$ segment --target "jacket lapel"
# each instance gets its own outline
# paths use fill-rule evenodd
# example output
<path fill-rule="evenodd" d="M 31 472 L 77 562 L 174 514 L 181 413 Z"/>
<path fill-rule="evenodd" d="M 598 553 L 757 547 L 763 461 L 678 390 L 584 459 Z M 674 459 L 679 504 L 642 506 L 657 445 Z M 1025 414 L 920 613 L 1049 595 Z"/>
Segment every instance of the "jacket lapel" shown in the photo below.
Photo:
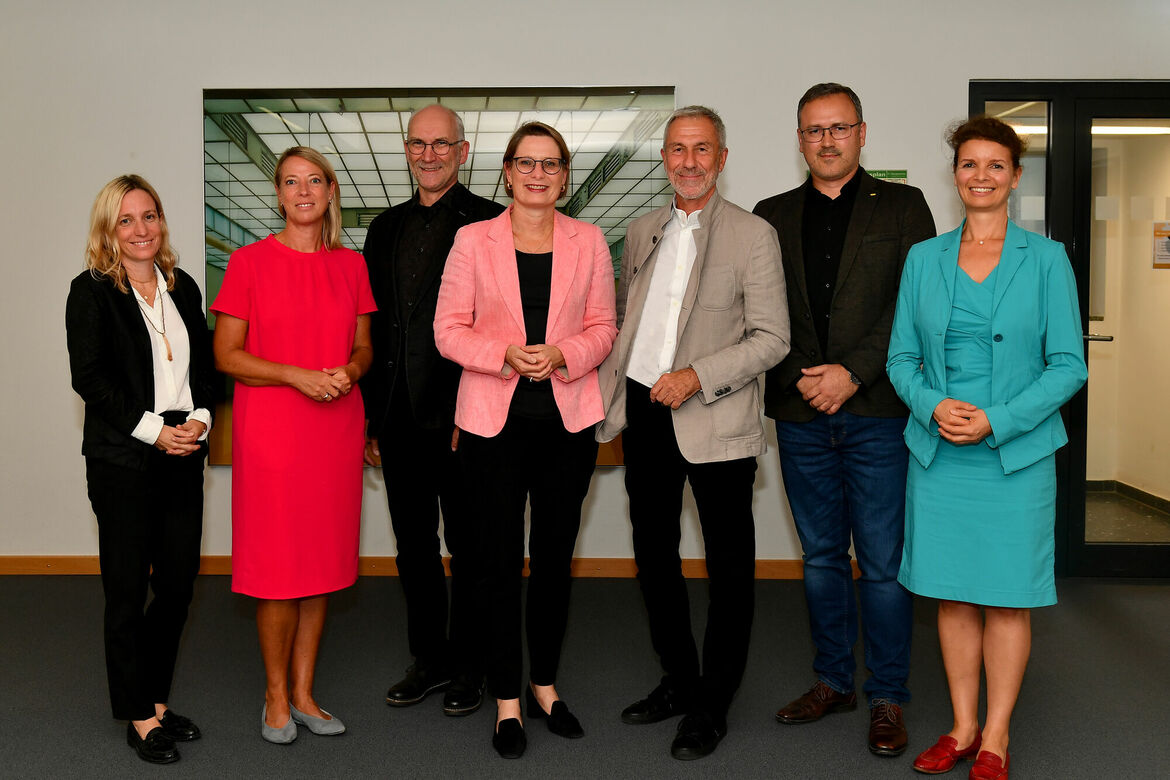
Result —
<path fill-rule="evenodd" d="M 580 251 L 575 240 L 577 233 L 574 221 L 559 212 L 555 212 L 552 265 L 549 306 L 546 327 L 546 340 L 551 339 L 553 327 L 569 293 L 576 274 Z"/>
<path fill-rule="evenodd" d="M 665 226 L 671 217 L 673 205 L 669 204 L 647 215 L 645 224 L 653 232 L 646 238 L 643 247 L 632 234 L 627 240 L 626 251 L 632 246 L 640 248 L 637 255 L 631 255 L 631 262 L 627 269 L 628 279 L 625 280 L 626 290 L 626 298 L 624 302 L 624 315 L 621 326 L 620 337 L 623 346 L 628 348 L 638 327 L 655 261 L 657 249 L 662 240 Z M 640 221 L 631 226 L 631 232 L 638 230 L 643 223 Z"/>
<path fill-rule="evenodd" d="M 965 221 L 959 227 L 942 237 L 944 240 L 940 251 L 938 255 L 939 271 L 946 290 L 945 304 L 949 310 L 954 298 L 954 292 L 956 276 L 958 272 L 958 257 L 960 240 Z"/>
<path fill-rule="evenodd" d="M 860 169 L 856 175 L 861 176 L 843 245 L 842 253 L 836 277 L 834 297 L 847 277 L 854 262 L 859 254 L 862 240 L 867 231 L 879 198 L 876 180 Z"/>
<path fill-rule="evenodd" d="M 693 309 L 712 232 L 724 203 L 717 189 L 703 208 L 699 218 L 699 227 L 693 231 L 696 253 L 682 301 L 676 334 L 676 343 L 680 342 L 690 315 Z"/>
<path fill-rule="evenodd" d="M 802 234 L 803 211 L 805 206 L 807 189 L 810 183 L 795 190 L 793 197 L 794 207 L 781 209 L 781 228 L 780 239 L 782 246 L 786 245 L 791 248 L 789 253 L 784 256 L 785 269 L 792 277 L 791 283 L 800 294 L 806 311 L 811 308 L 808 295 L 804 261 Z"/>
<path fill-rule="evenodd" d="M 515 321 L 521 332 L 525 333 L 523 313 L 515 254 L 515 246 L 511 231 L 510 208 L 492 222 L 487 234 L 489 242 L 488 252 L 489 262 L 504 305 Z"/>
<path fill-rule="evenodd" d="M 1027 256 L 1027 240 L 1025 231 L 1009 220 L 998 267 L 994 293 L 992 313 L 993 317 L 1009 286 L 1012 279 Z"/>

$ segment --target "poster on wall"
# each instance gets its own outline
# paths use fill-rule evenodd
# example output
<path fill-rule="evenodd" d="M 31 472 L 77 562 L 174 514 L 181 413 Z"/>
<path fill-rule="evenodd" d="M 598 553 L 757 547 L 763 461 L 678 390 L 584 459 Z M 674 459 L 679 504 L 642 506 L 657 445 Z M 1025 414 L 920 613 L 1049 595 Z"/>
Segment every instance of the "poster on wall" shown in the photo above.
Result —
<path fill-rule="evenodd" d="M 436 102 L 456 111 L 462 121 L 471 152 L 459 172 L 459 181 L 475 194 L 507 205 L 501 156 L 512 133 L 524 122 L 541 120 L 561 132 L 572 152 L 568 188 L 556 208 L 569 216 L 598 225 L 608 241 L 616 275 L 629 222 L 671 201 L 672 193 L 659 156 L 666 122 L 675 107 L 674 87 L 623 87 L 308 89 L 252 89 L 204 90 L 203 103 L 206 301 L 215 301 L 232 251 L 282 230 L 285 220 L 278 214 L 274 186 L 276 160 L 289 146 L 309 146 L 324 154 L 337 173 L 342 219 L 341 242 L 347 247 L 361 253 L 369 223 L 386 209 L 410 199 L 415 191 L 404 146 L 410 115 L 416 110 Z M 212 434 L 211 464 L 231 464 L 231 398 L 219 408 Z M 603 446 L 598 463 L 620 464 L 620 452 Z"/>
<path fill-rule="evenodd" d="M 1153 227 L 1153 269 L 1170 269 L 1170 222 L 1154 222 Z"/>

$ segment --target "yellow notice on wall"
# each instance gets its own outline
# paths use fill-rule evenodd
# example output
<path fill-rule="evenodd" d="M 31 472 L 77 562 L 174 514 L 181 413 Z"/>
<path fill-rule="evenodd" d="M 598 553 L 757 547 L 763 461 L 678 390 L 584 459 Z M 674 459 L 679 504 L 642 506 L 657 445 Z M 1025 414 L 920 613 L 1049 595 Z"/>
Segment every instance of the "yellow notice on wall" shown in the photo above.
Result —
<path fill-rule="evenodd" d="M 1154 222 L 1153 227 L 1153 269 L 1170 269 L 1170 222 Z"/>

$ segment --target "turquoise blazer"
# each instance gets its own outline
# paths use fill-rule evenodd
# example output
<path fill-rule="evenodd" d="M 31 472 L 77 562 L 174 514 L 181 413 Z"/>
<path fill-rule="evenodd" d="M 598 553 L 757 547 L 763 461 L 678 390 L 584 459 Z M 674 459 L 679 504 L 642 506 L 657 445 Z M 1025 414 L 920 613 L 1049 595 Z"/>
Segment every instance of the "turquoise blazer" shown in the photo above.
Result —
<path fill-rule="evenodd" d="M 992 342 L 992 404 L 984 409 L 993 432 L 985 441 L 999 454 L 1005 475 L 1044 459 L 1068 441 L 1059 410 L 1088 379 L 1075 279 L 1062 244 L 1022 229 L 1009 221 L 996 277 L 991 324 Z M 886 368 L 893 386 L 911 412 L 903 438 L 917 461 L 926 469 L 934 458 L 940 438 L 932 411 L 948 396 L 944 352 L 945 337 L 951 314 L 962 225 L 953 231 L 914 245 L 908 253 L 901 279 Z"/>

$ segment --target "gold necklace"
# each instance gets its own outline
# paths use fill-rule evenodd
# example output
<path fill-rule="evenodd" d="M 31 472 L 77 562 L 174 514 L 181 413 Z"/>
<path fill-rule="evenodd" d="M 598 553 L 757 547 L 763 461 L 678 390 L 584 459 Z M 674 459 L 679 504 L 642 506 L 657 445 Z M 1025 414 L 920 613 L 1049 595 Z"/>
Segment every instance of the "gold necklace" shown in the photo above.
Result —
<path fill-rule="evenodd" d="M 167 361 L 173 361 L 173 356 L 172 349 L 166 334 L 165 311 L 165 303 L 161 300 L 161 291 L 158 295 L 158 299 L 160 311 L 161 330 L 155 326 L 149 310 L 143 305 L 143 301 L 137 298 L 136 301 L 146 316 L 146 320 L 153 331 L 162 337 L 167 353 Z"/>

